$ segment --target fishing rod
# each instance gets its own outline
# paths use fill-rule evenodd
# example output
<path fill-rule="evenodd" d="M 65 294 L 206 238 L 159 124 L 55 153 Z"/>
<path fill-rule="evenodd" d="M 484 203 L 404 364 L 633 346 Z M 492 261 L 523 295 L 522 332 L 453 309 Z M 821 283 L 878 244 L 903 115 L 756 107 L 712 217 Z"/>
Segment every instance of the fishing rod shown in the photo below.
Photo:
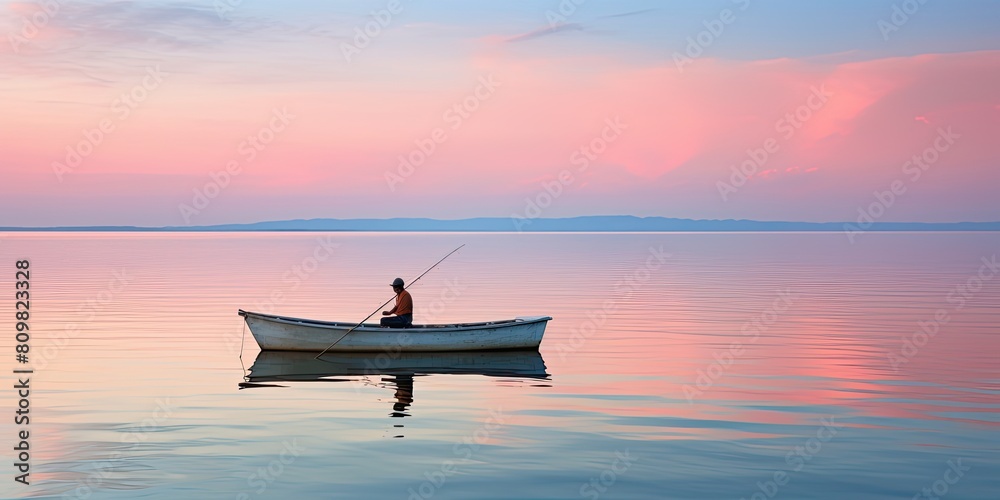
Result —
<path fill-rule="evenodd" d="M 390 302 L 395 299 L 395 296 L 389 299 L 355 326 L 351 328 L 340 338 L 317 355 L 314 359 L 318 359 L 330 349 L 334 347 L 338 343 L 349 334 L 357 328 L 361 326 L 369 319 L 378 312 Z M 466 245 L 464 243 L 450 252 L 437 262 L 404 287 L 404 290 L 416 282 L 442 262 L 460 249 Z"/>

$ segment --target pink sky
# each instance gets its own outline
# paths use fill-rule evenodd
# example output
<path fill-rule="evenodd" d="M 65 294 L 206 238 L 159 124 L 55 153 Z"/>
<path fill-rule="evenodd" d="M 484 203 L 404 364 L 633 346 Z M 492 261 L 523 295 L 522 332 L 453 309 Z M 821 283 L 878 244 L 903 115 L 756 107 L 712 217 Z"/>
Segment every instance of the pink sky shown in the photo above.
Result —
<path fill-rule="evenodd" d="M 1000 179 L 995 138 L 1000 130 L 1000 50 L 882 55 L 860 50 L 792 57 L 742 58 L 702 56 L 679 71 L 670 56 L 676 47 L 639 46 L 629 37 L 603 39 L 570 30 L 511 42 L 520 33 L 502 24 L 456 35 L 454 26 L 419 23 L 391 26 L 348 63 L 339 49 L 362 20 L 332 22 L 332 36 L 314 28 L 242 21 L 243 39 L 231 21 L 217 26 L 214 12 L 176 10 L 174 25 L 134 4 L 100 25 L 95 11 L 69 6 L 16 51 L 7 43 L 0 48 L 0 90 L 7 119 L 0 124 L 1 226 L 121 224 L 156 225 L 208 224 L 293 218 L 422 216 L 444 218 L 518 215 L 566 170 L 560 195 L 540 215 L 546 217 L 605 214 L 774 220 L 850 221 L 896 179 L 908 188 L 886 211 L 882 221 L 999 220 L 993 187 Z M 771 139 L 778 148 L 747 182 L 722 198 L 719 182 L 732 183 L 732 168 Z M 904 162 L 934 145 L 943 128 L 959 136 L 917 181 L 903 171 Z M 18 32 L 19 20 L 37 10 L 34 4 L 3 4 L 6 31 Z M 420 141 L 435 148 L 408 176 L 398 169 L 398 156 L 414 154 Z M 581 170 L 578 150 L 590 143 L 603 148 L 602 132 L 614 139 Z M 241 143 L 256 134 L 275 138 L 251 158 Z M 66 162 L 67 148 L 94 151 L 69 171 L 53 164 Z M 797 111 L 810 115 L 793 134 L 778 121 Z M 831 96 L 815 109 L 801 109 L 820 87 Z M 97 142 L 84 136 L 103 122 L 112 131 Z M 148 97 L 132 109 L 119 100 L 124 92 Z M 194 205 L 196 189 L 216 194 L 205 207 Z M 227 182 L 211 178 L 229 165 L 240 171 Z M 623 123 L 621 134 L 606 134 L 607 121 Z M 126 21 L 144 22 L 157 39 Z M 198 209 L 185 217 L 181 204 Z M 476 110 L 457 113 L 464 102 Z"/>

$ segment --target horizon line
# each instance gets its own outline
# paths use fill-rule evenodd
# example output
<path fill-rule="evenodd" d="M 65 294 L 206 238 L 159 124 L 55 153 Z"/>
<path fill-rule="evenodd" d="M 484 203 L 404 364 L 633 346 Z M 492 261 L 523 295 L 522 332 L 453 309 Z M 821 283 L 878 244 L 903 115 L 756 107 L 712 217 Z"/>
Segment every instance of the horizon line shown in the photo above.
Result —
<path fill-rule="evenodd" d="M 11 232 L 52 231 L 107 232 L 151 232 L 155 231 L 172 232 L 223 232 L 246 231 L 255 232 L 278 231 L 315 232 L 324 231 L 357 232 L 371 231 L 406 232 L 506 232 L 498 228 L 370 228 L 254 228 L 253 226 L 282 224 L 293 226 L 297 223 L 362 223 L 369 222 L 378 223 L 412 221 L 431 223 L 496 222 L 508 220 L 514 225 L 508 232 L 610 232 L 615 231 L 638 232 L 678 232 L 679 229 L 605 228 L 576 228 L 522 229 L 522 226 L 539 222 L 580 221 L 580 219 L 605 219 L 604 223 L 613 222 L 606 219 L 630 219 L 644 223 L 666 222 L 713 225 L 723 224 L 772 225 L 804 226 L 799 228 L 783 228 L 782 231 L 829 231 L 831 226 L 841 226 L 837 231 L 895 231 L 908 230 L 941 231 L 970 230 L 982 232 L 1000 231 L 1000 221 L 916 222 L 885 221 L 853 222 L 840 221 L 818 222 L 777 220 L 733 219 L 695 219 L 658 216 L 610 215 L 584 215 L 568 217 L 531 218 L 483 216 L 454 219 L 441 219 L 426 217 L 353 218 L 344 219 L 327 217 L 304 219 L 262 220 L 254 222 L 180 226 L 96 225 L 58 226 L 0 226 L 0 231 Z M 687 228 L 682 230 L 698 232 L 713 231 L 733 232 L 748 231 L 760 231 L 762 228 L 750 229 L 709 229 Z M 954 226 L 986 226 L 997 225 L 993 228 L 958 228 Z"/>

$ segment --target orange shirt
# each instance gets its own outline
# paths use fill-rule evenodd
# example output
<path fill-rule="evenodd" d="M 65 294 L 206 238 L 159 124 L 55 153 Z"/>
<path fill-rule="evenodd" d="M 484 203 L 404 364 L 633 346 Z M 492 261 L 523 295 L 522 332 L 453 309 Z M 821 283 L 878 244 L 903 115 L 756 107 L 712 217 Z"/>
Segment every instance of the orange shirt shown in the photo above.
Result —
<path fill-rule="evenodd" d="M 396 297 L 396 308 L 395 313 L 396 315 L 411 314 L 413 313 L 413 305 L 412 298 L 408 291 L 402 290 Z"/>

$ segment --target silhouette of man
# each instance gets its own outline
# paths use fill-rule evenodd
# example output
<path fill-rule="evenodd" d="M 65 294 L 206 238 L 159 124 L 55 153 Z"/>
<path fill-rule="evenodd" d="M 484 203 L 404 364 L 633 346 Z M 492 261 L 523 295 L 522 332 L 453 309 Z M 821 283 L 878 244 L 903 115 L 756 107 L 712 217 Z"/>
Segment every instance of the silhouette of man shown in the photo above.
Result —
<path fill-rule="evenodd" d="M 393 328 L 406 328 L 412 326 L 413 306 L 412 298 L 409 292 L 404 289 L 404 281 L 400 278 L 396 278 L 391 285 L 396 295 L 395 305 L 391 310 L 381 312 L 384 316 L 380 322 L 381 326 Z"/>

